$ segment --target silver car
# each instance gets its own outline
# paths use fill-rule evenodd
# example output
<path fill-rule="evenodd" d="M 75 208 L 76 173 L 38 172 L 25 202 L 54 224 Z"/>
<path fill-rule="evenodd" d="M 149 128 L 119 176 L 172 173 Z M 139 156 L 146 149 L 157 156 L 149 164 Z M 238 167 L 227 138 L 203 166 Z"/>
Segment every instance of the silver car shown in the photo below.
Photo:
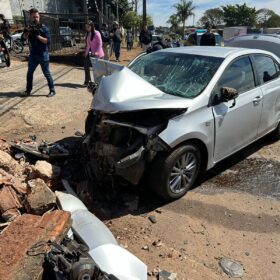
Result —
<path fill-rule="evenodd" d="M 272 132 L 276 138 L 280 139 L 280 59 L 267 51 L 249 49 L 212 47 L 188 47 L 168 49 L 137 57 L 128 67 L 115 66 L 110 68 L 110 63 L 102 61 L 104 71 L 109 75 L 101 79 L 94 96 L 93 103 L 86 122 L 87 137 L 85 141 L 91 160 L 91 165 L 100 184 L 120 179 L 137 185 L 141 179 L 148 178 L 150 187 L 156 193 L 166 199 L 176 199 L 184 195 L 204 173 L 220 161 L 267 134 Z M 95 66 L 96 73 L 100 68 L 97 62 Z"/>

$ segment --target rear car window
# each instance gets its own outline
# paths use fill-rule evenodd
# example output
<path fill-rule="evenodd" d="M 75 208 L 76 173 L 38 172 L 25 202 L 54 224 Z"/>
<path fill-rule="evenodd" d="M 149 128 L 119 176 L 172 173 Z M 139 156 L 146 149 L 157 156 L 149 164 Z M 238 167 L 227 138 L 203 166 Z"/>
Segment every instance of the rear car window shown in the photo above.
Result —
<path fill-rule="evenodd" d="M 272 80 L 278 77 L 279 77 L 279 68 L 278 64 L 274 62 L 274 61 L 271 57 L 263 55 L 254 55 L 254 60 L 256 65 L 257 73 L 258 73 L 259 81 L 263 84 Z"/>
<path fill-rule="evenodd" d="M 141 77 L 165 93 L 181 97 L 189 98 L 193 98 L 199 95 L 203 91 L 210 81 L 223 61 L 223 58 L 187 54 L 163 52 L 156 52 L 142 56 L 130 65 L 129 68 Z"/>

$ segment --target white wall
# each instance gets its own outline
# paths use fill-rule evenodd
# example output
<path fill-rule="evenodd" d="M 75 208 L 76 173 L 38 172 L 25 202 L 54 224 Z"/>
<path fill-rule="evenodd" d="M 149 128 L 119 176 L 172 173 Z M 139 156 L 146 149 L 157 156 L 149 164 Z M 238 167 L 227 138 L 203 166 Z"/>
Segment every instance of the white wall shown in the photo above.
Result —
<path fill-rule="evenodd" d="M 0 14 L 4 14 L 6 19 L 12 19 L 13 17 L 12 18 L 12 13 L 10 4 L 9 0 L 0 0 Z"/>

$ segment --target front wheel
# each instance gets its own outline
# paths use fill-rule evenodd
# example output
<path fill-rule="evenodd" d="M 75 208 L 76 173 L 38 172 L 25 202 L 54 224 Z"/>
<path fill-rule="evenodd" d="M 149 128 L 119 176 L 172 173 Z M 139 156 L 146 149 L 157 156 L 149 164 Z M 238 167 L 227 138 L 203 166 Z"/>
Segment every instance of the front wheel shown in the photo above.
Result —
<path fill-rule="evenodd" d="M 201 153 L 198 147 L 191 143 L 189 143 L 179 147 L 173 151 L 169 154 L 164 156 L 158 156 L 154 161 L 150 170 L 150 185 L 153 190 L 159 195 L 165 199 L 170 200 L 178 199 L 179 198 L 186 194 L 186 192 L 192 188 L 197 179 L 200 172 L 202 168 L 201 159 Z"/>

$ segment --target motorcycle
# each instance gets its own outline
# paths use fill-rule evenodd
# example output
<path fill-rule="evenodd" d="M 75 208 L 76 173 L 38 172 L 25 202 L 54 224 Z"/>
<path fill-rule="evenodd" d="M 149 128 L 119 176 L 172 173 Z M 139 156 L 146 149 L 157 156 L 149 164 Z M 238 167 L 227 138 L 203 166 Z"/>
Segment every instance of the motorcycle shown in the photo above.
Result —
<path fill-rule="evenodd" d="M 10 56 L 8 48 L 6 45 L 6 44 L 3 38 L 0 37 L 0 68 L 5 67 L 10 67 Z"/>

